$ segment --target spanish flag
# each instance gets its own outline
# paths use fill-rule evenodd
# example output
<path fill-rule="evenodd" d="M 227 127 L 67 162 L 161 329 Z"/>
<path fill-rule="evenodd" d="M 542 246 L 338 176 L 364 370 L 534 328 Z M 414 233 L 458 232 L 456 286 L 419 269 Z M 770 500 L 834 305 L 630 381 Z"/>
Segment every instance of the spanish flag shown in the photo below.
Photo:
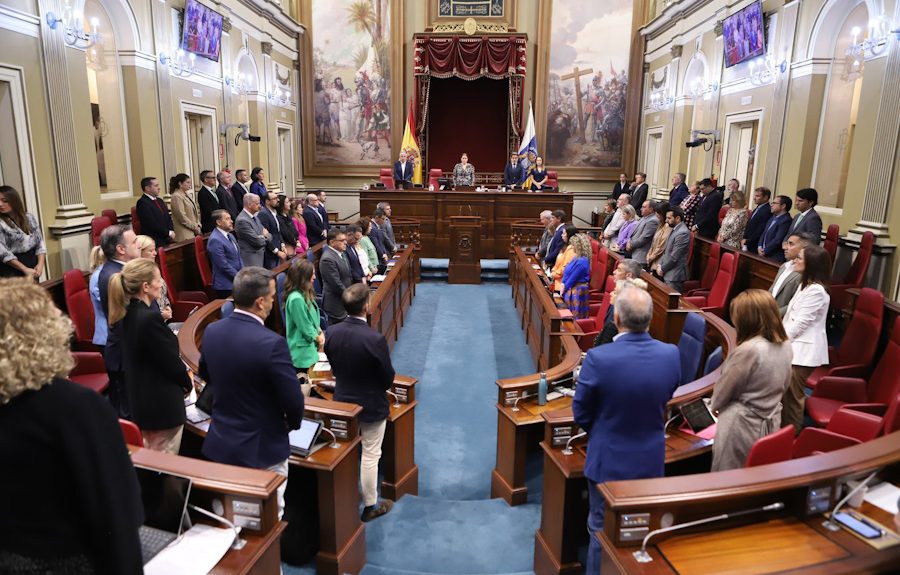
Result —
<path fill-rule="evenodd" d="M 414 162 L 414 167 L 412 180 L 413 184 L 422 184 L 422 172 L 420 150 L 419 146 L 415 138 L 415 122 L 412 99 L 410 99 L 405 127 L 401 146 L 401 150 L 405 150 Z"/>

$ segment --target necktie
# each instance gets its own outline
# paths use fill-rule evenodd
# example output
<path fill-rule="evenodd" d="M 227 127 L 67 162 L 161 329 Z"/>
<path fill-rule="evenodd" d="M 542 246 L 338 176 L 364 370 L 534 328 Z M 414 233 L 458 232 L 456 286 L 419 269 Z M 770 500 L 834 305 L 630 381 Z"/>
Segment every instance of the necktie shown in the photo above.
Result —
<path fill-rule="evenodd" d="M 227 236 L 235 250 L 235 251 L 239 251 L 239 249 L 235 240 L 232 234 L 228 233 Z"/>
<path fill-rule="evenodd" d="M 205 188 L 207 189 L 209 193 L 215 200 L 217 204 L 218 206 L 219 204 L 219 199 L 217 195 L 214 191 L 214 190 L 210 188 Z"/>
<path fill-rule="evenodd" d="M 798 214 L 798 215 L 795 219 L 791 227 L 791 232 L 793 232 L 797 227 L 804 216 L 806 212 L 802 212 Z"/>
<path fill-rule="evenodd" d="M 154 201 L 158 208 L 161 212 L 163 214 L 165 214 L 165 208 L 163 203 L 161 199 L 156 198 Z"/>

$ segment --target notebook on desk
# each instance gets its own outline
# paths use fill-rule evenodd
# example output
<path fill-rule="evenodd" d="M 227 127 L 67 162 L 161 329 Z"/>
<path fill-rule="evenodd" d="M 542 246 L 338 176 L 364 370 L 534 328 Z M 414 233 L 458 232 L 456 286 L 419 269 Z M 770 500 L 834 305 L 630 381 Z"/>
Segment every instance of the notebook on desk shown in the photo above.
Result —
<path fill-rule="evenodd" d="M 177 540 L 181 535 L 185 526 L 189 521 L 186 514 L 192 483 L 190 478 L 134 465 L 141 491 L 141 495 L 145 518 L 144 524 L 139 528 L 139 536 L 141 543 L 143 563 L 146 564 L 165 548 Z"/>

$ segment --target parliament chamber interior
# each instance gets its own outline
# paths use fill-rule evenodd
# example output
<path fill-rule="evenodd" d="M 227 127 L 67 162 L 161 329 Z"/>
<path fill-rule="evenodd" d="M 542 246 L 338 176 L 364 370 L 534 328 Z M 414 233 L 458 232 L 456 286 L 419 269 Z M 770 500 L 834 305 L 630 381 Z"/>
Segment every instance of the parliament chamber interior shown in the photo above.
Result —
<path fill-rule="evenodd" d="M 0 483 L 9 503 L 0 507 L 0 574 L 97 573 L 328 575 L 897 573 L 900 569 L 900 269 L 896 240 L 900 230 L 900 0 L 0 0 L 0 392 Z"/>

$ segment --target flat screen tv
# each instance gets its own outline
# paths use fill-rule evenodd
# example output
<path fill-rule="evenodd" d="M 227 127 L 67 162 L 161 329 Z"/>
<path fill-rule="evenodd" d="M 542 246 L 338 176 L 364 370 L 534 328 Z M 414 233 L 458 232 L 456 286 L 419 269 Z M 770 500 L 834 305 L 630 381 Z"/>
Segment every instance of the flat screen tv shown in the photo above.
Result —
<path fill-rule="evenodd" d="M 199 55 L 211 60 L 218 62 L 220 56 L 223 16 L 200 3 L 195 0 L 187 0 L 185 8 L 181 46 L 183 50 Z"/>
<path fill-rule="evenodd" d="M 725 55 L 725 66 L 730 67 L 765 53 L 765 31 L 761 3 L 757 1 L 749 5 L 738 12 L 726 18 L 723 23 L 723 31 Z"/>

